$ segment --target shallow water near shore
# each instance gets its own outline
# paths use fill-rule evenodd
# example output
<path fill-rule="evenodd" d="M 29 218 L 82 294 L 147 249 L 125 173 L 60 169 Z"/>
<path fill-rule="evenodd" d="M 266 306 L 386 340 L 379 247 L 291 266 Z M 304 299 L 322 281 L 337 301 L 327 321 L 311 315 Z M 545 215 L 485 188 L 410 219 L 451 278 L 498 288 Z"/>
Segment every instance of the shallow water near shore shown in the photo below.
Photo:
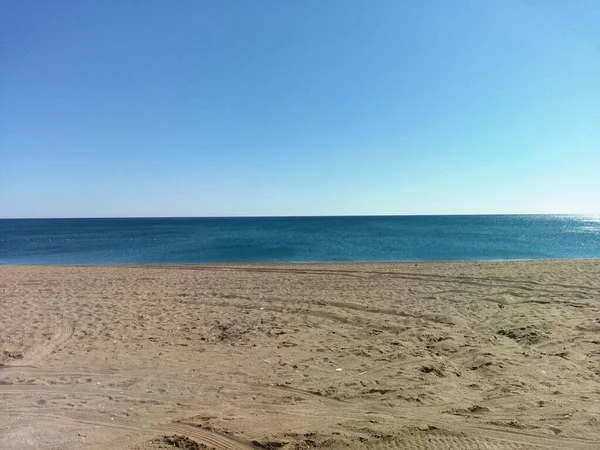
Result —
<path fill-rule="evenodd" d="M 566 215 L 473 215 L 469 216 L 388 216 L 228 218 L 36 219 L 0 219 L 0 264 L 127 264 L 260 262 L 452 261 L 542 259 L 571 259 L 600 258 L 600 218 Z"/>

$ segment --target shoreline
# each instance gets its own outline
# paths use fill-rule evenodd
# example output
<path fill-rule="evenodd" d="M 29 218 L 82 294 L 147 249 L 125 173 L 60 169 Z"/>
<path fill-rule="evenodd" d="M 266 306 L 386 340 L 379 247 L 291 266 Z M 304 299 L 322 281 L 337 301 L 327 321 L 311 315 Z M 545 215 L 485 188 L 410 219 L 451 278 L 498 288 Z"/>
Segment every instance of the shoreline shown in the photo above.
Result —
<path fill-rule="evenodd" d="M 0 448 L 14 450 L 28 443 L 41 450 L 56 448 L 127 450 L 171 449 L 164 436 L 182 436 L 217 449 L 281 448 L 285 450 L 361 448 L 455 449 L 504 448 L 519 449 L 593 449 L 599 446 L 600 390 L 600 259 L 447 262 L 104 265 L 0 265 L 0 399 Z"/>
<path fill-rule="evenodd" d="M 320 265 L 326 266 L 343 265 L 407 265 L 422 264 L 426 265 L 447 264 L 517 263 L 524 262 L 540 263 L 549 262 L 571 262 L 600 261 L 600 256 L 596 257 L 580 258 L 566 258 L 504 259 L 455 260 L 405 260 L 397 261 L 395 260 L 375 261 L 300 261 L 260 262 L 193 262 L 187 263 L 183 262 L 175 263 L 82 263 L 75 264 L 69 263 L 64 264 L 44 263 L 0 263 L 0 267 L 38 267 L 42 266 L 53 267 L 159 267 L 165 266 L 178 267 L 201 266 L 219 267 L 240 266 L 275 266 L 279 265 L 300 266 L 305 265 L 309 266 Z"/>

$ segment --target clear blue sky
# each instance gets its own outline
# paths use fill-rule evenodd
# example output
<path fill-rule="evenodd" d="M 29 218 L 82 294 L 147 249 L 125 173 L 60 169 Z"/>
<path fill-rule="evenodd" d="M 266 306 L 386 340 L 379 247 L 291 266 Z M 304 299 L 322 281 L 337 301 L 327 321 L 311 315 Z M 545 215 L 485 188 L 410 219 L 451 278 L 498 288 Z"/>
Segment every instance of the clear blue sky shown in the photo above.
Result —
<path fill-rule="evenodd" d="M 0 217 L 190 216 L 504 213 L 600 213 L 600 2 L 595 0 L 449 1 L 252 1 L 150 0 L 54 1 L 0 0 Z"/>

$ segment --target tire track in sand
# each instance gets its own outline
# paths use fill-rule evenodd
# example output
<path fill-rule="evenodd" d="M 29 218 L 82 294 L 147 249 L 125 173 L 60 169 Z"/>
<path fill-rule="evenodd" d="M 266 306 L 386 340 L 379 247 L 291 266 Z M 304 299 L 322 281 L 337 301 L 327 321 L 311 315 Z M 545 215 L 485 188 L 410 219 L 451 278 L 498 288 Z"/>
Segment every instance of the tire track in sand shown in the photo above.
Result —
<path fill-rule="evenodd" d="M 433 421 L 440 427 L 430 427 L 430 431 L 421 431 L 415 427 L 423 423 L 423 417 L 414 417 L 405 419 L 398 433 L 382 439 L 377 438 L 369 443 L 367 448 L 395 450 L 426 450 L 434 448 L 441 450 L 477 450 L 481 449 L 498 450 L 545 450 L 597 450 L 598 440 L 573 437 L 555 437 L 543 436 L 518 430 L 507 430 L 489 426 L 461 425 L 448 421 Z M 168 422 L 160 422 L 160 413 L 154 421 L 146 422 L 131 421 L 120 417 L 108 417 L 86 412 L 65 412 L 64 414 L 40 413 L 28 411 L 7 411 L 3 413 L 9 415 L 56 418 L 68 418 L 78 423 L 124 430 L 132 432 L 131 436 L 119 438 L 119 448 L 130 448 L 164 435 L 183 435 L 217 450 L 256 450 L 255 446 L 244 440 L 215 431 L 181 422 L 182 419 Z M 363 444 L 358 448 L 366 448 Z"/>
<path fill-rule="evenodd" d="M 53 337 L 48 341 L 28 351 L 23 358 L 17 361 L 4 365 L 7 367 L 15 367 L 34 366 L 63 345 L 71 338 L 74 332 L 74 328 L 70 325 L 66 324 L 61 326 Z"/>
<path fill-rule="evenodd" d="M 206 445 L 216 450 L 257 450 L 254 446 L 234 437 L 199 427 L 176 422 L 149 424 L 126 421 L 118 418 L 108 421 L 93 414 L 83 413 L 74 413 L 62 415 L 56 414 L 32 413 L 21 413 L 4 411 L 7 415 L 42 417 L 57 419 L 67 418 L 78 423 L 123 430 L 135 433 L 131 438 L 119 439 L 120 444 L 127 446 L 141 443 L 165 435 L 174 434 L 186 436 L 195 441 Z M 98 448 L 104 448 L 105 444 Z"/>

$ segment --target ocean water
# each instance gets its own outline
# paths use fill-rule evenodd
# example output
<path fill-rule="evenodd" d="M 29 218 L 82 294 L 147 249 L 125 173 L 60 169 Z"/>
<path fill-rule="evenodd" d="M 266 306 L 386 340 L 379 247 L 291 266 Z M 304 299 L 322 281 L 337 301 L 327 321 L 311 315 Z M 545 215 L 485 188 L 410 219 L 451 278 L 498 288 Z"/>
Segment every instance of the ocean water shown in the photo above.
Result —
<path fill-rule="evenodd" d="M 153 218 L 131 219 L 0 219 L 0 264 L 117 264 L 311 262 L 497 260 L 600 258 L 600 219 L 591 217 L 548 215 L 488 215 L 484 216 L 404 216 L 326 217 L 236 218 Z"/>

